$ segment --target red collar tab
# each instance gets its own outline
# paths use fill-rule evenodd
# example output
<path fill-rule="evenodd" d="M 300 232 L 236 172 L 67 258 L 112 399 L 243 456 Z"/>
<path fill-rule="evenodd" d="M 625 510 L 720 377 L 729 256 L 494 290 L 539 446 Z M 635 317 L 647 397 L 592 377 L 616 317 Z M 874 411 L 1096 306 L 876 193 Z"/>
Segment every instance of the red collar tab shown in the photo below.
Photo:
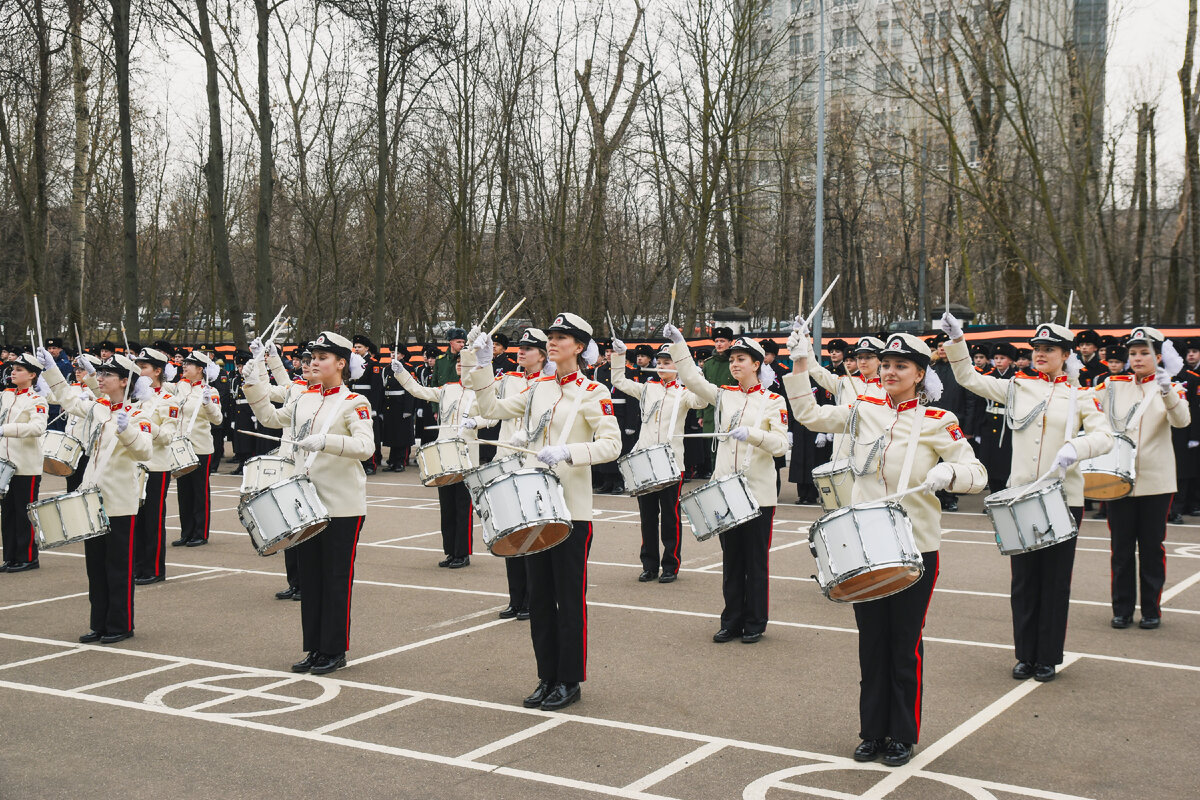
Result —
<path fill-rule="evenodd" d="M 1064 374 L 1058 376 L 1052 379 L 1045 373 L 1038 371 L 1036 376 L 1041 380 L 1056 384 L 1061 383 L 1065 383 L 1068 381 L 1068 377 Z"/>
<path fill-rule="evenodd" d="M 915 398 L 901 402 L 899 405 L 895 404 L 890 395 L 888 395 L 887 400 L 888 406 L 894 409 L 899 413 L 916 408 L 918 404 L 918 400 Z"/>
<path fill-rule="evenodd" d="M 329 389 L 321 389 L 322 396 L 328 396 L 336 394 L 341 390 L 342 386 L 336 386 Z"/>
<path fill-rule="evenodd" d="M 1144 384 L 1152 382 L 1156 380 L 1156 375 L 1153 373 L 1143 378 L 1136 381 L 1140 384 Z"/>
<path fill-rule="evenodd" d="M 27 388 L 25 389 L 19 389 L 15 391 L 18 396 L 29 393 L 29 389 Z"/>
<path fill-rule="evenodd" d="M 578 376 L 578 372 L 573 372 L 568 375 L 564 377 L 560 378 L 555 377 L 560 386 L 565 385 L 576 382 Z"/>
<path fill-rule="evenodd" d="M 864 379 L 864 382 L 869 385 L 881 386 L 880 378 L 878 376 L 868 379 Z"/>

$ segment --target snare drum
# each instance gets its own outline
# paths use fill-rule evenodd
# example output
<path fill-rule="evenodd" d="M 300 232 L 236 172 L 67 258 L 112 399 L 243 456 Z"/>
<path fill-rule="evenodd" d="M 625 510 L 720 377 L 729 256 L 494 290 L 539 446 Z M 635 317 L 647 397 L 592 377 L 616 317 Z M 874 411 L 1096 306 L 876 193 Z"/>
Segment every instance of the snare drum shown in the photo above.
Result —
<path fill-rule="evenodd" d="M 0 498 L 6 495 L 12 478 L 16 472 L 16 467 L 13 463 L 0 458 Z"/>
<path fill-rule="evenodd" d="M 27 514 L 35 530 L 39 547 L 43 549 L 50 549 L 105 534 L 109 531 L 109 520 L 103 508 L 100 489 L 96 487 L 90 487 L 32 503 L 27 506 Z"/>
<path fill-rule="evenodd" d="M 473 504 L 478 505 L 480 496 L 486 486 L 500 476 L 513 473 L 523 469 L 523 456 L 519 454 L 513 454 L 481 465 L 464 473 L 463 481 L 470 494 Z"/>
<path fill-rule="evenodd" d="M 1118 433 L 1113 435 L 1114 444 L 1112 449 L 1106 453 L 1080 462 L 1084 485 L 1083 495 L 1087 499 L 1104 501 L 1118 499 L 1126 496 L 1132 491 L 1136 478 L 1135 464 L 1136 446 L 1127 436 Z"/>
<path fill-rule="evenodd" d="M 622 477 L 628 494 L 633 497 L 654 492 L 676 484 L 680 481 L 682 472 L 677 465 L 672 447 L 667 444 L 661 444 L 633 451 L 617 460 L 617 467 Z"/>
<path fill-rule="evenodd" d="M 240 491 L 243 499 L 270 486 L 296 474 L 296 466 L 294 461 L 278 456 L 264 455 L 248 459 L 243 466 L 243 473 Z"/>
<path fill-rule="evenodd" d="M 720 479 L 713 480 L 683 496 L 679 502 L 689 521 L 697 541 L 703 541 L 734 528 L 759 516 L 761 512 L 759 505 L 751 493 L 747 481 L 741 473 L 735 473 Z"/>
<path fill-rule="evenodd" d="M 483 539 L 491 554 L 504 557 L 522 556 L 543 551 L 560 543 L 570 535 L 572 525 L 560 482 L 554 474 L 542 469 L 526 469 L 498 476 L 487 484 L 480 496 L 477 510 L 483 522 Z"/>
<path fill-rule="evenodd" d="M 47 430 L 42 437 L 41 446 L 43 457 L 43 471 L 48 474 L 58 476 L 71 476 L 77 468 L 84 449 L 82 441 L 63 431 Z"/>
<path fill-rule="evenodd" d="M 168 442 L 167 453 L 170 464 L 169 468 L 174 478 L 179 478 L 189 473 L 198 467 L 199 460 L 190 441 L 183 437 L 177 437 Z"/>
<path fill-rule="evenodd" d="M 825 511 L 832 511 L 849 506 L 851 502 L 851 494 L 855 478 L 851 465 L 850 458 L 828 462 L 812 469 L 813 484 L 819 489 L 819 501 Z"/>
<path fill-rule="evenodd" d="M 809 548 L 817 564 L 818 573 L 815 577 L 821 590 L 828 599 L 838 602 L 858 602 L 878 599 L 901 591 L 919 580 L 924 573 L 924 565 L 914 538 L 910 518 L 898 502 L 852 505 L 830 512 L 814 523 L 809 532 Z"/>
<path fill-rule="evenodd" d="M 242 501 L 238 508 L 239 519 L 250 535 L 252 542 L 259 555 L 266 556 L 300 543 L 322 531 L 330 521 L 329 513 L 317 494 L 314 486 L 306 475 L 296 475 L 259 491 Z"/>
<path fill-rule="evenodd" d="M 473 468 L 467 441 L 461 437 L 436 440 L 418 449 L 417 458 L 422 481 L 425 486 L 442 486 L 460 482 L 463 478 L 463 473 Z"/>
<path fill-rule="evenodd" d="M 1075 519 L 1070 509 L 1062 479 L 1047 482 L 1036 482 L 1027 485 L 1009 488 L 985 497 L 985 510 L 995 528 L 995 539 L 1002 555 L 1009 555 L 1027 552 L 1055 545 L 1076 536 L 1077 530 Z"/>

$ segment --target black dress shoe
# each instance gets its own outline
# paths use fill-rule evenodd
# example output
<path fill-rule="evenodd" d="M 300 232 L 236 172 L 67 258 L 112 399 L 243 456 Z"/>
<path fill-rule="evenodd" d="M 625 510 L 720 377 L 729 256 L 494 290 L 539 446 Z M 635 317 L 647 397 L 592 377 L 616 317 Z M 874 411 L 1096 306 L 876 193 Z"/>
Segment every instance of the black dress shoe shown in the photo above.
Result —
<path fill-rule="evenodd" d="M 2 562 L 4 563 L 0 563 L 0 572 L 5 572 L 8 570 L 9 562 Z"/>
<path fill-rule="evenodd" d="M 102 638 L 103 634 L 93 630 L 78 637 L 78 641 L 81 643 L 93 643 L 98 641 Z"/>
<path fill-rule="evenodd" d="M 470 560 L 469 556 L 465 556 L 452 559 L 448 565 L 448 568 L 453 569 L 457 569 L 466 567 L 470 565 Z"/>
<path fill-rule="evenodd" d="M 638 582 L 649 582 L 654 580 L 658 577 L 658 573 L 655 571 L 647 570 L 643 570 L 638 577 Z"/>
<path fill-rule="evenodd" d="M 1024 680 L 1034 676 L 1035 670 L 1033 663 L 1022 661 L 1018 661 L 1012 670 L 1012 677 L 1017 680 Z"/>
<path fill-rule="evenodd" d="M 375 467 L 365 467 L 364 471 L 366 475 L 375 475 L 377 471 Z"/>
<path fill-rule="evenodd" d="M 1139 623 L 1139 627 L 1143 629 L 1156 629 L 1160 627 L 1161 621 L 1159 617 L 1143 617 Z"/>
<path fill-rule="evenodd" d="M 119 642 L 133 637 L 135 633 L 131 630 L 118 633 L 111 633 L 102 635 L 99 640 L 101 644 L 110 644 Z"/>
<path fill-rule="evenodd" d="M 1048 682 L 1054 680 L 1056 676 L 1056 669 L 1054 665 L 1034 664 L 1034 679 L 1039 682 Z"/>
<path fill-rule="evenodd" d="M 288 586 L 286 589 L 275 593 L 275 599 L 285 600 L 290 599 L 297 593 L 298 589 L 293 586 Z"/>
<path fill-rule="evenodd" d="M 310 651 L 303 660 L 295 663 L 291 666 L 291 671 L 298 673 L 306 673 L 312 668 L 321 655 L 316 651 Z"/>
<path fill-rule="evenodd" d="M 856 762 L 869 762 L 873 761 L 883 754 L 886 746 L 886 739 L 864 739 L 855 750 L 853 756 Z"/>
<path fill-rule="evenodd" d="M 316 661 L 309 670 L 310 674 L 319 675 L 327 674 L 346 666 L 346 661 L 344 653 L 336 655 L 329 655 L 319 654 Z"/>
<path fill-rule="evenodd" d="M 888 766 L 900 766 L 907 763 L 911 760 L 913 753 L 913 745 L 894 740 L 890 740 L 887 745 L 883 757 L 883 763 Z"/>
<path fill-rule="evenodd" d="M 134 583 L 137 585 L 147 585 L 159 582 L 165 581 L 165 576 L 142 576 L 134 579 Z"/>
<path fill-rule="evenodd" d="M 511 619 L 516 617 L 518 612 L 510 605 L 503 609 L 498 615 L 500 619 Z"/>
<path fill-rule="evenodd" d="M 763 632 L 759 631 L 760 632 L 744 633 L 741 637 L 742 643 L 752 644 L 761 640 L 763 636 Z"/>
<path fill-rule="evenodd" d="M 294 601 L 302 601 L 302 593 L 300 589 L 296 589 L 291 599 Z"/>
<path fill-rule="evenodd" d="M 445 568 L 449 567 L 454 558 L 448 557 L 438 562 L 438 567 Z"/>
<path fill-rule="evenodd" d="M 1181 513 L 1177 512 L 1171 514 L 1169 519 L 1169 523 L 1177 525 L 1184 524 L 1184 519 Z"/>
<path fill-rule="evenodd" d="M 188 545 L 189 540 L 184 538 L 180 538 L 171 542 L 171 547 L 179 547 Z"/>
<path fill-rule="evenodd" d="M 12 573 L 38 569 L 40 565 L 38 560 L 32 560 L 34 561 L 22 562 L 11 562 L 8 566 L 7 571 Z"/>
<path fill-rule="evenodd" d="M 659 583 L 670 583 L 674 582 L 677 578 L 677 572 L 671 571 L 664 571 L 661 576 L 658 580 Z"/>
<path fill-rule="evenodd" d="M 713 635 L 712 640 L 717 643 L 725 643 L 741 636 L 741 632 L 736 632 L 726 628 L 722 628 L 717 633 Z"/>
<path fill-rule="evenodd" d="M 1132 616 L 1127 616 L 1117 615 L 1112 618 L 1111 622 L 1111 626 L 1116 629 L 1124 629 L 1129 627 L 1132 623 Z"/>
<path fill-rule="evenodd" d="M 194 547 L 203 546 L 207 544 L 209 540 L 202 538 L 195 538 L 189 540 L 186 545 L 188 547 Z"/>
<path fill-rule="evenodd" d="M 533 693 L 525 698 L 522 703 L 525 708 L 536 708 L 540 707 L 542 703 L 550 692 L 555 682 L 543 679 L 539 681 L 537 686 Z"/>
<path fill-rule="evenodd" d="M 527 609 L 517 610 L 516 618 L 522 621 L 530 619 L 530 611 Z"/>
<path fill-rule="evenodd" d="M 578 701 L 581 696 L 580 683 L 556 683 L 545 697 L 540 707 L 542 710 L 553 711 L 560 710 Z"/>

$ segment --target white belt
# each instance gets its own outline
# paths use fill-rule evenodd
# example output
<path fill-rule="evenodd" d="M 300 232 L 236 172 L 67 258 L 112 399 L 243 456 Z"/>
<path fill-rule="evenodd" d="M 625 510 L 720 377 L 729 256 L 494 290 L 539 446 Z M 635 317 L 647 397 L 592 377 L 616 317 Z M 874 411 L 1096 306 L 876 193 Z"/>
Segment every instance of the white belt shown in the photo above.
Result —
<path fill-rule="evenodd" d="M 370 384 L 357 384 L 355 385 L 351 385 L 350 387 L 352 390 L 361 392 L 370 389 Z"/>
<path fill-rule="evenodd" d="M 407 394 L 407 392 L 403 390 L 399 390 L 397 391 L 386 391 L 384 396 L 403 396 Z"/>
<path fill-rule="evenodd" d="M 249 400 L 242 398 L 244 399 L 237 399 L 234 403 L 240 405 L 245 404 L 249 404 Z"/>
<path fill-rule="evenodd" d="M 626 398 L 613 398 L 612 401 L 615 404 L 622 404 L 626 402 Z"/>
<path fill-rule="evenodd" d="M 986 413 L 994 415 L 1004 415 L 1006 411 L 1006 407 L 1002 405 L 993 402 L 989 402 L 986 407 Z"/>

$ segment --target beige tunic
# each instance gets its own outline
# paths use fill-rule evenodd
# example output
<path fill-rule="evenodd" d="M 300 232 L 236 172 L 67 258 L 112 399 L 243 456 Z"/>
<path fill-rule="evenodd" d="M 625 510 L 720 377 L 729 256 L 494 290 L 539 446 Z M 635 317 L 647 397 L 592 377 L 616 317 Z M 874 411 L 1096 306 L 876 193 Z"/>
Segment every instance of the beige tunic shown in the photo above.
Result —
<path fill-rule="evenodd" d="M 689 410 L 706 408 L 710 403 L 694 392 L 687 390 L 677 379 L 665 384 L 659 380 L 651 380 L 645 383 L 629 380 L 626 375 L 626 353 L 614 353 L 612 357 L 612 381 L 615 389 L 640 401 L 641 407 L 641 429 L 634 450 L 642 450 L 665 443 L 671 444 L 677 464 L 682 469 L 684 462 L 684 440 L 678 436 L 684 432 L 684 421 Z"/>
<path fill-rule="evenodd" d="M 179 435 L 184 436 L 190 441 L 197 456 L 214 453 L 214 445 L 210 425 L 219 425 L 223 418 L 218 391 L 203 383 L 192 383 L 184 379 L 173 385 L 180 410 Z M 202 404 L 203 393 L 208 393 L 211 401 L 206 405 Z M 200 404 L 199 411 L 195 409 Z"/>
<path fill-rule="evenodd" d="M 41 445 L 41 436 L 45 433 L 48 422 L 48 400 L 28 389 L 19 390 L 14 388 L 0 392 L 0 459 L 11 462 L 16 469 L 15 475 L 28 476 L 41 475 L 43 464 Z"/>
<path fill-rule="evenodd" d="M 154 390 L 154 395 L 138 403 L 138 407 L 142 417 L 149 419 L 152 424 L 152 455 L 144 462 L 147 469 L 152 472 L 163 472 L 169 470 L 171 465 L 168 455 L 170 441 L 178 435 L 180 407 L 173 394 L 166 389 L 161 388 Z"/>
<path fill-rule="evenodd" d="M 1089 390 L 1091 396 L 1104 413 L 1113 431 L 1127 436 L 1136 446 L 1134 463 L 1135 481 L 1131 496 L 1143 496 L 1174 493 L 1177 489 L 1175 459 L 1171 428 L 1185 428 L 1190 422 L 1190 413 L 1183 386 L 1176 384 L 1171 392 L 1163 396 L 1152 374 L 1140 380 L 1131 374 L 1109 375 L 1101 387 Z"/>

